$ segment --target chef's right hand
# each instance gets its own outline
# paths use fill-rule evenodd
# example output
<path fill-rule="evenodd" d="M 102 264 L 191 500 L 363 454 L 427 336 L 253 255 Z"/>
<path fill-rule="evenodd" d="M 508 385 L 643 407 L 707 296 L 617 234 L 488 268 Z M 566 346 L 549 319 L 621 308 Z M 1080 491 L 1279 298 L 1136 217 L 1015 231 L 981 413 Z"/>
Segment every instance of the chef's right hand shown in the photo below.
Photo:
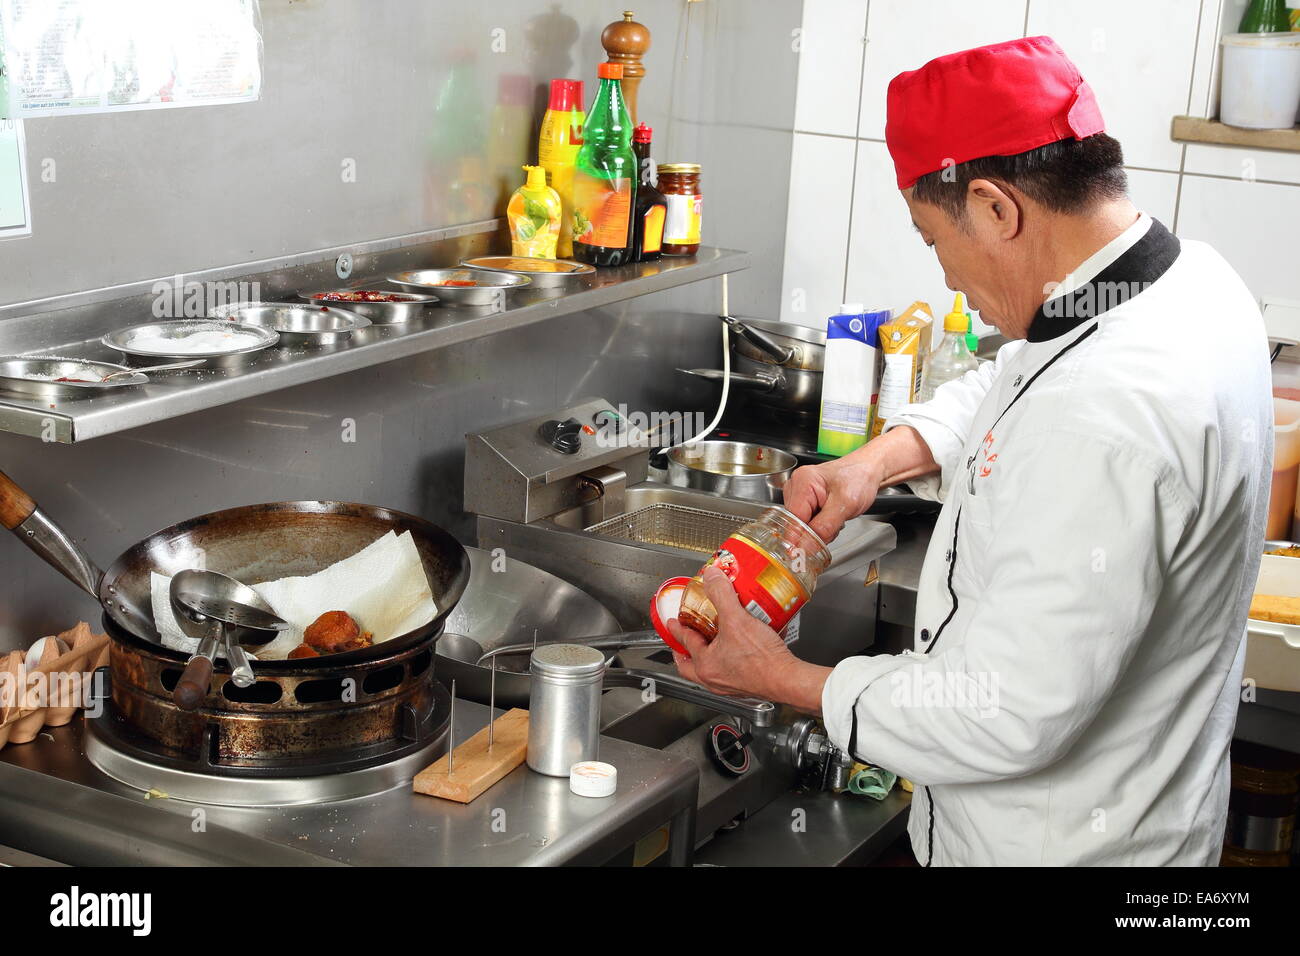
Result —
<path fill-rule="evenodd" d="M 793 514 L 809 524 L 825 542 L 829 543 L 838 535 L 847 521 L 862 514 L 872 505 L 881 485 L 882 478 L 879 468 L 871 457 L 859 458 L 855 454 L 830 462 L 797 468 L 784 486 L 784 505 Z"/>

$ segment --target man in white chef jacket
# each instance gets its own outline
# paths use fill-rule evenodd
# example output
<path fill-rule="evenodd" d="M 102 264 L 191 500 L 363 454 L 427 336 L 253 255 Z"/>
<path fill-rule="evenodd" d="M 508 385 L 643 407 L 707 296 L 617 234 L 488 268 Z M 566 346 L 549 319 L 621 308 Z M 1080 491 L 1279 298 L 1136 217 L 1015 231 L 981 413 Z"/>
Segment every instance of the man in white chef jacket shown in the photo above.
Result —
<path fill-rule="evenodd" d="M 1229 749 L 1241 686 L 1245 618 L 1260 559 L 1272 456 L 1271 386 L 1265 333 L 1256 303 L 1233 269 L 1208 245 L 1178 239 L 1128 201 L 1119 144 L 1106 135 L 1093 93 L 1053 40 L 1037 36 L 941 58 L 890 83 L 886 134 L 905 202 L 922 239 L 935 250 L 948 282 L 1009 339 L 996 358 L 893 418 L 883 436 L 838 461 L 797 470 L 786 489 L 786 505 L 828 539 L 869 506 L 880 488 L 900 481 L 943 501 L 920 577 L 913 651 L 847 659 L 832 669 L 804 663 L 740 606 L 725 577 L 711 569 L 704 578 L 722 623 L 712 645 L 674 621 L 671 626 L 692 655 L 677 657 L 682 673 L 716 691 L 762 695 L 822 715 L 832 740 L 861 760 L 895 771 L 917 784 L 909 826 L 914 852 L 924 865 L 1215 865 L 1219 859 L 1229 794 Z"/>

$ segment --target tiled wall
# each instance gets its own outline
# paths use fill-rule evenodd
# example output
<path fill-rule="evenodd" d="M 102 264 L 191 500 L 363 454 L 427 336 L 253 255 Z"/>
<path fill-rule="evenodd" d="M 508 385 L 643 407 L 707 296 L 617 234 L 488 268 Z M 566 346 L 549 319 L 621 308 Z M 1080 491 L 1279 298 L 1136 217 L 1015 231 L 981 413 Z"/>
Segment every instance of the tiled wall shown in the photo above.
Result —
<path fill-rule="evenodd" d="M 1123 143 L 1134 202 L 1184 237 L 1209 241 L 1237 268 L 1256 296 L 1300 301 L 1300 154 L 1181 144 L 1168 137 L 1173 115 L 1216 115 L 1218 36 L 1235 31 L 1247 0 L 924 0 L 805 0 L 781 314 L 784 320 L 820 327 L 841 301 L 861 301 L 869 307 L 902 307 L 916 299 L 927 299 L 941 315 L 952 302 L 936 259 L 911 227 L 883 140 L 886 87 L 892 76 L 942 54 L 1025 35 L 1049 34 L 1065 49 L 1097 93 L 1109 132 Z"/>

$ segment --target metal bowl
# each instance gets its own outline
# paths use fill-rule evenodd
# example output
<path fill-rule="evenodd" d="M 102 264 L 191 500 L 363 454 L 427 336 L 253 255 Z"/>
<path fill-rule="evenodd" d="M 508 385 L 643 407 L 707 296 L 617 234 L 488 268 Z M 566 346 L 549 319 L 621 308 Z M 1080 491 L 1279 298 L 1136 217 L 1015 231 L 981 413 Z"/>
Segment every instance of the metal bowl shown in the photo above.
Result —
<path fill-rule="evenodd" d="M 86 397 L 108 390 L 145 384 L 150 380 L 145 374 L 121 365 L 58 357 L 28 357 L 0 357 L 0 390 L 29 397 L 44 399 L 78 397 Z M 126 371 L 133 372 L 107 382 L 101 381 L 106 375 Z M 59 382 L 57 378 L 77 378 L 85 381 Z"/>
<path fill-rule="evenodd" d="M 794 455 L 782 450 L 762 445 L 729 441 L 701 441 L 675 446 L 668 451 L 668 484 L 676 486 L 702 490 L 748 500 L 781 503 L 784 484 L 799 463 Z"/>
<path fill-rule="evenodd" d="M 327 306 L 306 306 L 290 303 L 251 303 L 227 308 L 228 320 L 243 325 L 272 330 L 278 333 L 280 344 L 318 346 L 334 344 L 347 339 L 355 332 L 372 324 L 369 319 L 346 310 Z"/>
<path fill-rule="evenodd" d="M 504 308 L 506 293 L 528 287 L 532 284 L 529 277 L 511 273 L 490 272 L 476 269 L 453 268 L 414 270 L 399 273 L 388 280 L 398 286 L 436 295 L 447 305 L 494 306 Z M 472 280 L 477 284 L 471 287 L 439 285 L 449 280 Z"/>
<path fill-rule="evenodd" d="M 340 308 L 368 319 L 374 324 L 380 325 L 405 323 L 421 316 L 425 307 L 436 305 L 439 301 L 438 296 L 406 292 L 395 293 L 384 290 L 373 290 L 392 295 L 400 295 L 403 300 L 374 302 L 360 301 L 326 301 L 321 297 L 332 294 L 347 294 L 364 290 L 352 289 L 338 289 L 299 293 L 300 297 L 316 305 Z"/>
<path fill-rule="evenodd" d="M 462 266 L 492 272 L 527 276 L 534 288 L 568 287 L 577 281 L 593 275 L 596 271 L 593 266 L 572 260 L 551 260 L 505 255 L 479 257 L 462 260 Z"/>
<path fill-rule="evenodd" d="M 132 326 L 109 333 L 102 338 L 102 344 L 124 353 L 132 363 L 167 359 L 180 360 L 206 358 L 210 367 L 228 368 L 241 366 L 255 359 L 258 353 L 276 344 L 279 340 L 279 334 L 272 330 L 218 319 L 217 318 L 163 320 Z M 242 332 L 252 336 L 255 341 L 246 347 L 201 352 L 152 350 L 137 348 L 132 343 L 147 337 L 161 337 L 179 340 L 199 332 L 233 332 Z"/>

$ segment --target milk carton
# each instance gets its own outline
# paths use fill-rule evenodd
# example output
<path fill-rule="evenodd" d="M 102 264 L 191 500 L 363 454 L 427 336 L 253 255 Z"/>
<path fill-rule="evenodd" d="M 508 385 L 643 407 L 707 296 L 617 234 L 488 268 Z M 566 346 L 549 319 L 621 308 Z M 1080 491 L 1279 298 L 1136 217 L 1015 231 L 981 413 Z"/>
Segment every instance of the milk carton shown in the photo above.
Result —
<path fill-rule="evenodd" d="M 867 312 L 860 303 L 842 305 L 840 312 L 828 318 L 820 418 L 817 449 L 819 453 L 841 457 L 866 443 L 869 437 L 877 398 L 878 330 L 880 325 L 890 320 L 890 310 Z"/>

